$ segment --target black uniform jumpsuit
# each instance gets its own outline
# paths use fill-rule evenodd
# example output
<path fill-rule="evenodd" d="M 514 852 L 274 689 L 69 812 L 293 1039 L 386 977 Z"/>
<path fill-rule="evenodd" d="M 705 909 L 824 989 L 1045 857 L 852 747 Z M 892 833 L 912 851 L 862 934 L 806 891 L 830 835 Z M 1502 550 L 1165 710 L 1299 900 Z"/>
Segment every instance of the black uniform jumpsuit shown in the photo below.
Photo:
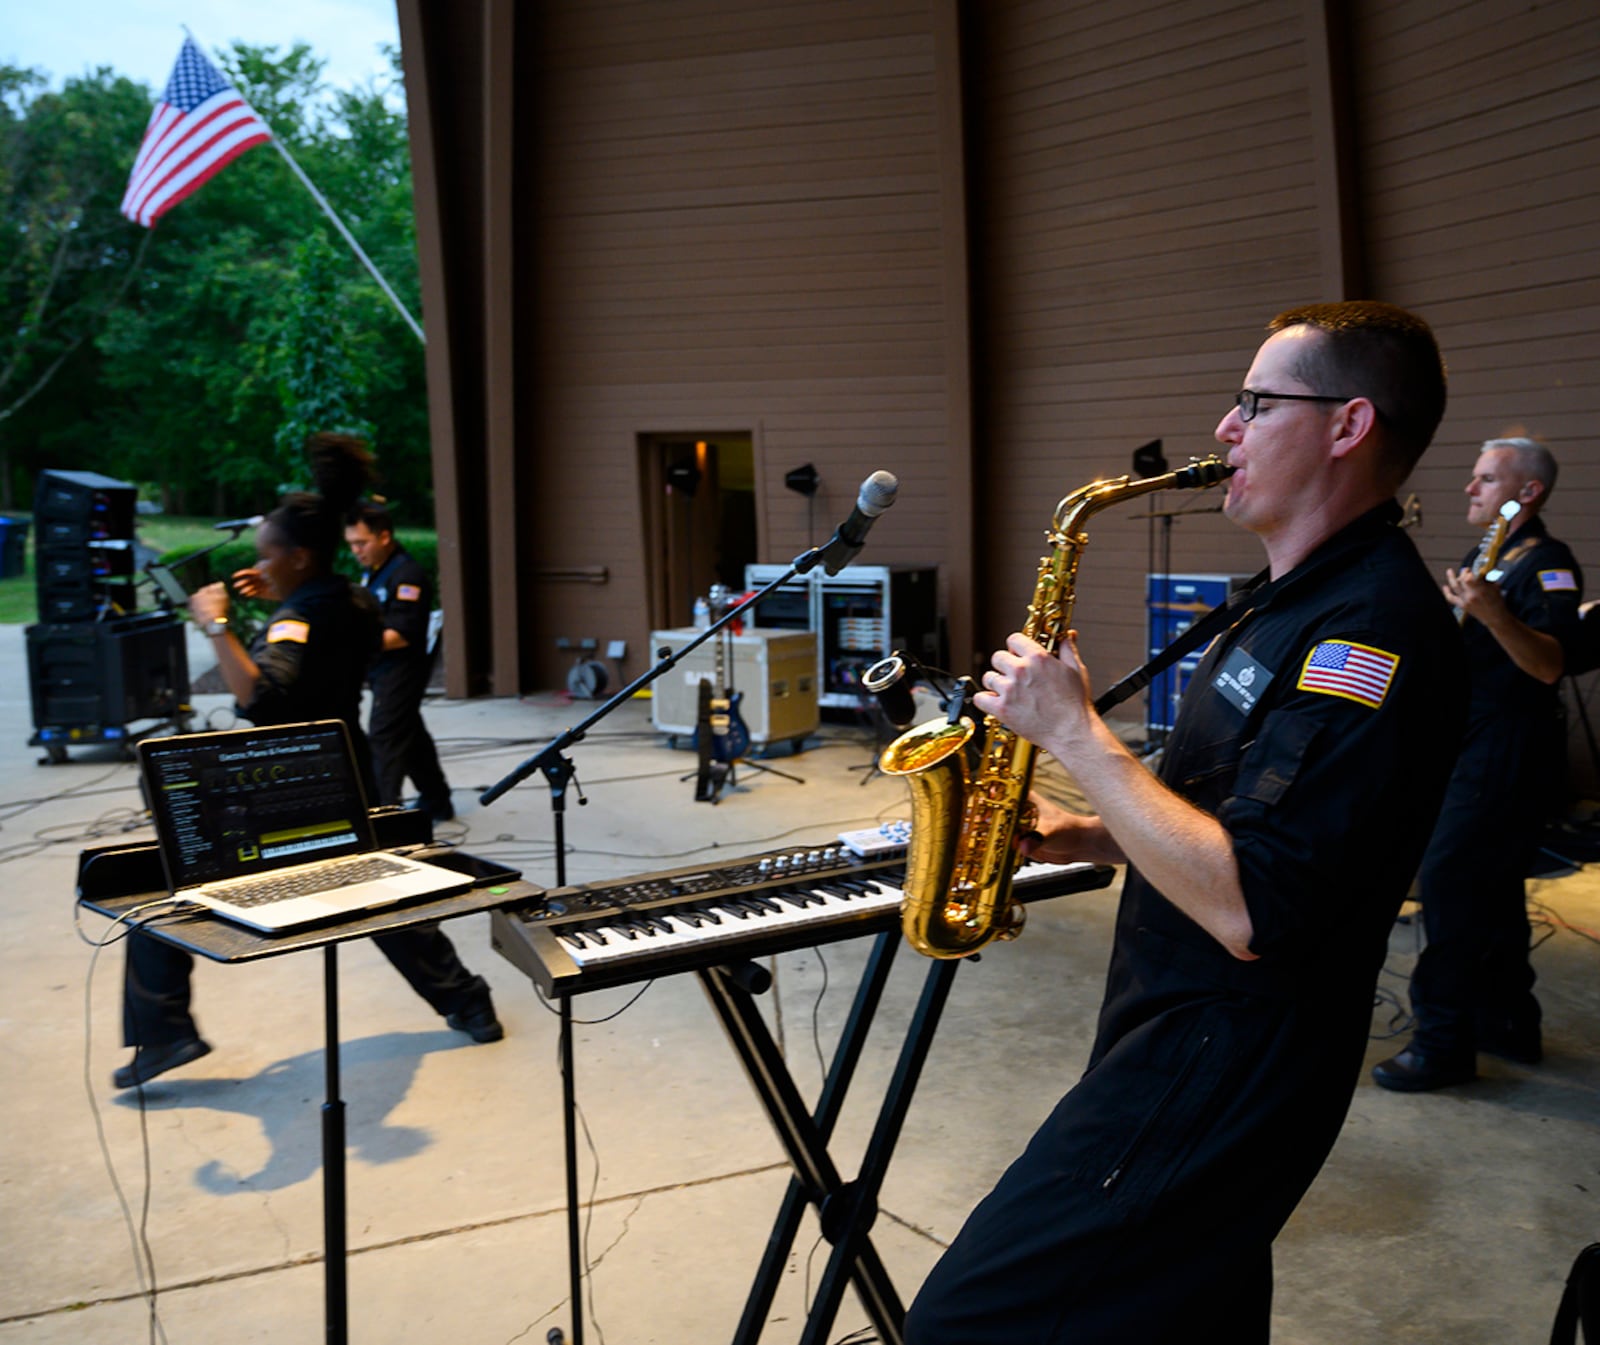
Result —
<path fill-rule="evenodd" d="M 907 1315 L 907 1345 L 1122 1345 L 1217 1339 L 1247 1345 L 1269 1338 L 1272 1241 L 1331 1151 L 1358 1079 L 1389 931 L 1428 840 L 1458 744 L 1465 699 L 1459 630 L 1390 504 L 1349 524 L 1290 573 L 1257 589 L 1254 607 L 1211 646 L 1191 682 L 1160 767 L 1166 785 L 1219 820 L 1231 837 L 1259 961 L 1237 961 L 1130 867 L 1126 875 L 1098 1032 L 1087 1070 L 967 1222 Z"/>
<path fill-rule="evenodd" d="M 330 575 L 304 583 L 277 609 L 249 652 L 261 672 L 250 700 L 237 706 L 240 714 L 258 725 L 271 725 L 337 718 L 348 725 L 365 781 L 371 782 L 370 756 L 359 723 L 359 702 L 367 665 L 379 639 L 379 618 L 373 598 L 341 576 Z M 131 1046 L 164 1046 L 199 1035 L 190 1010 L 193 958 L 184 951 L 138 932 L 130 937 L 125 961 L 124 1044 Z M 488 983 L 464 967 L 450 941 L 437 926 L 429 925 L 372 937 L 374 942 L 411 985 L 439 1014 L 472 1016 L 490 1004 Z"/>
<path fill-rule="evenodd" d="M 378 570 L 363 577 L 364 584 L 377 600 L 385 627 L 396 630 L 406 641 L 405 647 L 380 651 L 370 670 L 373 693 L 370 734 L 380 801 L 390 804 L 400 804 L 407 775 L 416 783 L 422 808 L 434 814 L 451 814 L 450 790 L 420 709 L 433 663 L 426 644 L 432 605 L 431 585 L 424 567 L 398 547 Z"/>
<path fill-rule="evenodd" d="M 1484 624 L 1468 618 L 1463 627 L 1471 697 L 1465 742 L 1418 879 L 1427 942 L 1412 975 L 1411 994 L 1416 1024 L 1413 1047 L 1442 1061 L 1471 1064 L 1477 1042 L 1537 1044 L 1541 1010 L 1532 992 L 1535 976 L 1528 958 L 1530 937 L 1524 884 L 1542 826 L 1554 809 L 1565 774 L 1565 744 L 1558 689 L 1518 669 Z M 1526 624 L 1569 645 L 1576 639 L 1582 579 L 1570 549 L 1549 535 L 1537 514 L 1513 534 L 1500 559 L 1502 593 L 1511 612 Z"/>

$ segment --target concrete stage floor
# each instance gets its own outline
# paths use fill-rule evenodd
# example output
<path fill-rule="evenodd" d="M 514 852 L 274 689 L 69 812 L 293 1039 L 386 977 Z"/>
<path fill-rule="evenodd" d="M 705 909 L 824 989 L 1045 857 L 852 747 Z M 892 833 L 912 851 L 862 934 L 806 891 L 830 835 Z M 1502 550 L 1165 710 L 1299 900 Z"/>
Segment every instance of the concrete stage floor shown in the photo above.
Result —
<path fill-rule="evenodd" d="M 320 1106 L 323 1094 L 322 958 L 296 955 L 243 966 L 200 965 L 195 980 L 197 1013 L 213 1054 L 147 1088 L 144 1109 L 109 1086 L 119 1046 L 120 948 L 94 954 L 107 922 L 72 914 L 76 856 L 83 846 L 142 834 L 134 767 L 109 748 L 74 749 L 63 766 L 35 765 L 22 627 L 0 627 L 0 889 L 0 994 L 2 1002 L 0 1345 L 77 1345 L 164 1339 L 176 1345 L 308 1342 L 324 1336 Z M 1600 871 L 1580 869 L 1534 883 L 1548 1060 L 1531 1069 L 1484 1058 L 1476 1084 L 1425 1097 L 1387 1094 L 1362 1078 L 1340 1145 L 1277 1244 L 1274 1340 L 1280 1345 L 1416 1342 L 1498 1345 L 1545 1342 L 1570 1261 L 1600 1229 Z M 491 979 L 507 1040 L 475 1046 L 439 1021 L 365 941 L 340 953 L 344 1086 L 348 1128 L 349 1340 L 366 1345 L 501 1345 L 572 1333 L 567 1282 L 556 1016 L 523 975 L 489 948 L 487 915 L 448 926 L 469 965 Z M 729 1340 L 789 1176 L 782 1152 L 693 976 L 576 1000 L 588 1340 L 618 1345 Z M 1035 905 L 1024 937 L 962 968 L 884 1187 L 872 1241 L 907 1301 L 961 1220 L 1084 1066 L 1113 922 L 1114 890 Z M 829 723 L 801 756 L 772 759 L 804 784 L 748 769 L 714 807 L 693 801 L 692 754 L 669 749 L 634 701 L 574 750 L 583 799 L 568 797 L 568 878 L 577 881 L 706 863 L 781 846 L 812 845 L 906 811 L 901 783 L 864 774 L 874 749 L 867 729 Z M 486 809 L 476 795 L 593 707 L 553 697 L 429 703 L 461 815 L 441 833 L 549 884 L 554 871 L 549 795 L 538 775 Z M 765 1009 L 806 1099 L 813 1100 L 870 940 L 780 957 Z M 905 951 L 892 980 L 832 1148 L 847 1176 L 858 1162 L 926 964 Z M 762 1340 L 795 1341 L 829 1250 L 808 1216 Z M 1382 988 L 1402 1005 L 1416 935 L 1400 925 Z M 1376 1007 L 1368 1064 L 1392 1053 L 1399 1009 Z M 829 1339 L 839 1341 L 869 1320 L 849 1293 Z M 154 1326 L 138 1268 L 147 1244 L 159 1288 Z M 231 723 L 225 696 L 199 696 L 196 707 L 219 728 Z"/>

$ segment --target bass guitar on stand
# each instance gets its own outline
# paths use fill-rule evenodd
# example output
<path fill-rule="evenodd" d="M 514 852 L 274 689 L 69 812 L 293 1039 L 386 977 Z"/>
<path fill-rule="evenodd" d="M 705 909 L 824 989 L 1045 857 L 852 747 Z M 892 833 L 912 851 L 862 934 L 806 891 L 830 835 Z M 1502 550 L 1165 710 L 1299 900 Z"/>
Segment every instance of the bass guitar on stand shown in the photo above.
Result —
<path fill-rule="evenodd" d="M 699 756 L 695 800 L 715 802 L 719 791 L 732 780 L 733 763 L 745 757 L 751 744 L 750 732 L 741 715 L 740 704 L 743 694 L 732 689 L 726 676 L 725 643 L 731 641 L 731 634 L 725 630 L 715 641 L 715 685 L 702 680 L 694 745 Z"/>

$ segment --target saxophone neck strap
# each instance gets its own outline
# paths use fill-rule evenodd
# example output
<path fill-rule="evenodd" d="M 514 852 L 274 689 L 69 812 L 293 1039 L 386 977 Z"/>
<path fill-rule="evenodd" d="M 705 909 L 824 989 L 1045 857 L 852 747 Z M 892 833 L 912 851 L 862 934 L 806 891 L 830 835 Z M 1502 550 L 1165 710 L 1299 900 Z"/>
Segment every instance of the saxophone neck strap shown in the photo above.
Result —
<path fill-rule="evenodd" d="M 1093 707 L 1101 716 L 1146 688 L 1155 678 L 1190 652 L 1208 643 L 1253 607 L 1256 593 L 1269 576 L 1269 570 L 1263 569 L 1237 591 L 1197 620 L 1147 663 L 1125 676 L 1096 699 Z"/>

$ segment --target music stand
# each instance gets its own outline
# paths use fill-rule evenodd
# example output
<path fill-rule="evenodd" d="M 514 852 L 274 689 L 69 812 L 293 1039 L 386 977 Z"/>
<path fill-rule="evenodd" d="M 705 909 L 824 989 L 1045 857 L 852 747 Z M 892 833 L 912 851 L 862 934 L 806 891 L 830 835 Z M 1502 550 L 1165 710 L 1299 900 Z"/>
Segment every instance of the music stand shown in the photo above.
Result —
<path fill-rule="evenodd" d="M 184 914 L 158 924 L 140 924 L 140 933 L 211 961 L 232 964 L 316 949 L 324 954 L 324 1099 L 321 1109 L 321 1154 L 323 1166 L 324 1330 L 327 1345 L 346 1345 L 348 1329 L 345 1105 L 341 1092 L 338 974 L 338 946 L 343 942 L 485 911 L 513 902 L 538 899 L 544 890 L 520 880 L 510 880 L 398 907 L 360 913 L 338 921 L 275 934 L 260 933 L 206 912 Z M 84 851 L 80 856 L 78 899 L 86 908 L 115 921 L 168 891 L 154 843 L 141 843 Z"/>

